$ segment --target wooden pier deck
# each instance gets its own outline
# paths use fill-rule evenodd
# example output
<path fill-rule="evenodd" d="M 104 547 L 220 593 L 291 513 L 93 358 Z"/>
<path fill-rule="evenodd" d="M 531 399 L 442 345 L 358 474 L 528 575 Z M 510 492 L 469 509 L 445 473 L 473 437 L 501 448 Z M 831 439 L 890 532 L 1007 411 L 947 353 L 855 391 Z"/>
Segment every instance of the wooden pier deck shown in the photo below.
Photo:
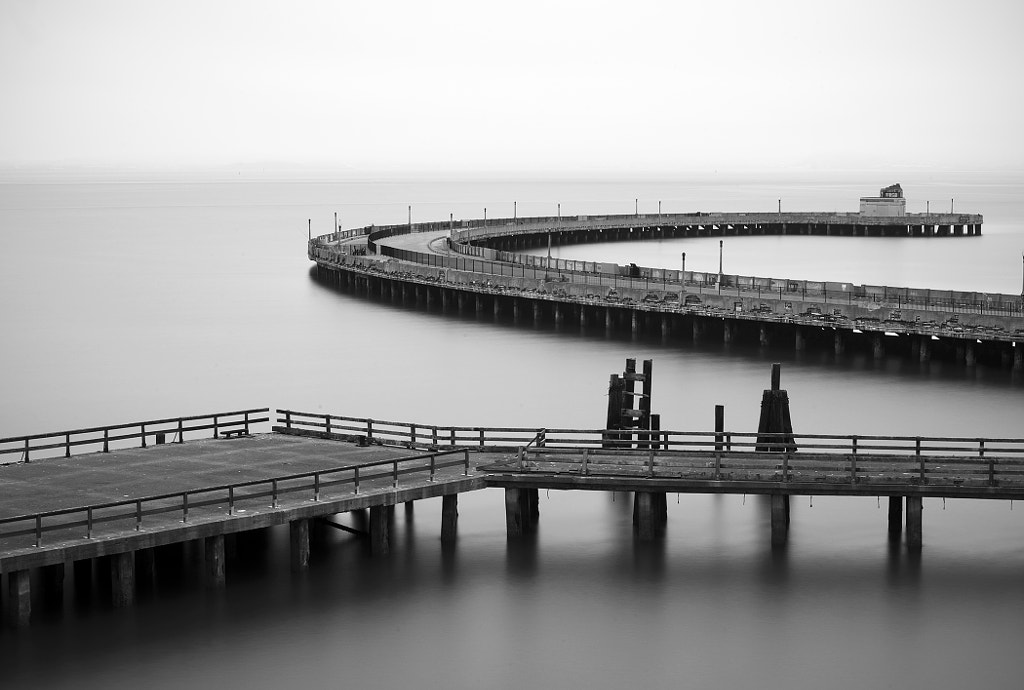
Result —
<path fill-rule="evenodd" d="M 51 573 L 42 581 L 61 587 L 65 565 L 109 559 L 116 606 L 133 602 L 136 563 L 152 563 L 152 549 L 176 543 L 201 542 L 207 581 L 224 586 L 224 537 L 288 523 L 292 541 L 292 565 L 298 571 L 308 566 L 310 521 L 368 508 L 370 552 L 388 553 L 389 511 L 397 504 L 442 496 L 442 542 L 456 538 L 457 494 L 489 487 L 504 488 L 507 533 L 511 539 L 537 528 L 539 489 L 634 492 L 634 521 L 639 539 L 655 539 L 665 516 L 665 493 L 767 494 L 772 500 L 771 540 L 774 545 L 785 545 L 792 495 L 849 495 L 889 497 L 890 535 L 902 532 L 905 504 L 907 547 L 921 549 L 921 499 L 927 497 L 1009 500 L 1024 498 L 1024 439 L 793 435 L 778 439 L 764 433 L 605 430 L 455 427 L 279 410 L 272 431 L 253 432 L 270 418 L 249 416 L 243 421 L 223 421 L 235 413 L 0 439 L 0 456 L 22 456 L 0 467 L 0 572 L 7 580 L 7 617 L 22 625 L 31 615 L 31 571 Z M 198 430 L 213 430 L 217 437 L 184 439 Z M 84 446 L 107 449 L 73 456 L 70 449 Z M 170 444 L 162 427 L 183 430 Z"/>

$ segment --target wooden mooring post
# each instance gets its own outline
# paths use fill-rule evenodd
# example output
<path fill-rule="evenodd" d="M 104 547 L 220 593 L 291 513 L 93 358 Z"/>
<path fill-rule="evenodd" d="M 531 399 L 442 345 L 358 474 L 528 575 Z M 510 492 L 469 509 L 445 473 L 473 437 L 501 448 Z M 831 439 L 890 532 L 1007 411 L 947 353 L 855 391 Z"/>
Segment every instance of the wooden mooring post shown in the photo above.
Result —
<path fill-rule="evenodd" d="M 775 362 L 772 366 L 771 379 L 771 388 L 763 392 L 756 450 L 760 452 L 774 452 L 790 454 L 797 450 L 794 439 L 787 391 L 780 388 L 781 365 Z M 790 494 L 783 492 L 771 493 L 771 543 L 773 547 L 782 547 L 787 543 L 790 518 Z M 783 463 L 782 484 L 788 482 L 787 463 Z"/>

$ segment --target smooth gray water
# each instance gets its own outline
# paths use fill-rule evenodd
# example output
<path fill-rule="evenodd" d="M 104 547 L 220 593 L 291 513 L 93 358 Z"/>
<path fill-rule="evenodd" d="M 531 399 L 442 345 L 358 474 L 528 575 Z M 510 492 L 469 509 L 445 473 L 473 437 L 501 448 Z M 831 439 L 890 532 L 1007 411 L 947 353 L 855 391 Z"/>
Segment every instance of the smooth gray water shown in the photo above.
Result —
<path fill-rule="evenodd" d="M 306 577 L 287 572 L 286 535 L 276 534 L 265 560 L 229 570 L 229 587 L 221 596 L 204 593 L 190 578 L 125 612 L 69 603 L 64 615 L 0 637 L 4 687 L 338 686 L 343 687 L 620 687 L 626 685 L 713 687 L 1018 687 L 1016 650 L 1024 639 L 1024 512 L 1004 503 L 925 500 L 925 549 L 919 560 L 886 544 L 885 511 L 874 499 L 795 499 L 789 549 L 780 556 L 768 548 L 766 507 L 754 497 L 683 496 L 669 502 L 669 530 L 663 545 L 638 547 L 632 537 L 628 495 L 542 493 L 540 533 L 532 543 L 506 546 L 502 494 L 492 490 L 461 497 L 457 549 L 441 552 L 438 502 L 420 503 L 410 524 L 399 511 L 395 554 L 371 561 L 353 536 L 331 533 Z M 576 328 L 514 328 L 507 322 L 431 313 L 338 293 L 313 283 L 304 253 L 308 217 L 315 233 L 328 232 L 337 210 L 345 227 L 404 221 L 411 202 L 414 219 L 510 215 L 516 199 L 519 214 L 592 213 L 650 211 L 729 210 L 809 210 L 855 210 L 856 199 L 893 179 L 821 181 L 678 181 L 249 181 L 0 185 L 0 436 L 261 405 L 442 424 L 596 426 L 603 422 L 606 379 L 628 357 L 655 359 L 654 407 L 668 428 L 710 429 L 715 404 L 724 404 L 729 429 L 752 430 L 771 361 L 781 361 L 798 431 L 1021 436 L 1022 383 L 1003 370 L 954 368 L 790 352 L 582 334 Z M 964 176 L 904 183 L 911 209 L 955 195 L 958 210 L 986 214 L 984 237 L 918 242 L 831 238 L 729 238 L 725 270 L 743 273 L 1016 293 L 1020 289 L 1024 195 L 1020 181 Z M 681 250 L 694 270 L 717 267 L 717 240 L 564 247 L 562 255 L 675 266 Z"/>

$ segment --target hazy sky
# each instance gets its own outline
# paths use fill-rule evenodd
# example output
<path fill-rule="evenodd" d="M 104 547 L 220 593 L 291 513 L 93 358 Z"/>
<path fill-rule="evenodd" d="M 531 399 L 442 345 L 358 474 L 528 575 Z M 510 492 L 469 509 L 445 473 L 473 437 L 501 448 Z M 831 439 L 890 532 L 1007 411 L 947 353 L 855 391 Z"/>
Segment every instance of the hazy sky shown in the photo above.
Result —
<path fill-rule="evenodd" d="M 1024 168 L 1024 3 L 1014 0 L 856 2 L 739 0 L 631 2 L 403 2 L 334 0 L 320 2 L 0 0 L 0 167 L 48 165 L 210 166 L 325 165 L 356 169 L 609 170 L 613 171 L 766 168 Z"/>

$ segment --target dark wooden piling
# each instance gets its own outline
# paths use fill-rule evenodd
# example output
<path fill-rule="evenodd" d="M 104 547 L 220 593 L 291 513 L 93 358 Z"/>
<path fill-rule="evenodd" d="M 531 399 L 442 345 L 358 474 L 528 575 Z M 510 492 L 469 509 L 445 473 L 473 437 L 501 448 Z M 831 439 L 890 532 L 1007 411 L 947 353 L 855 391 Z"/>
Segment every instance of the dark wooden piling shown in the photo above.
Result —
<path fill-rule="evenodd" d="M 307 518 L 289 521 L 290 551 L 290 565 L 292 572 L 301 572 L 308 569 L 310 554 L 310 522 Z"/>
<path fill-rule="evenodd" d="M 780 388 L 780 364 L 776 363 L 772 365 L 771 384 L 771 389 L 763 391 L 756 449 L 760 452 L 795 452 L 797 448 L 794 439 L 789 403 L 788 392 Z"/>
<path fill-rule="evenodd" d="M 224 535 L 215 535 L 203 538 L 204 562 L 204 583 L 206 587 L 213 589 L 223 589 L 226 584 L 226 555 Z"/>
<path fill-rule="evenodd" d="M 922 496 L 911 495 L 906 497 L 906 541 L 908 550 L 915 552 L 922 550 L 923 540 L 922 517 L 923 508 Z"/>
<path fill-rule="evenodd" d="M 890 541 L 897 541 L 901 538 L 903 527 L 903 496 L 890 496 L 888 499 L 888 533 Z"/>
<path fill-rule="evenodd" d="M 455 541 L 457 534 L 458 510 L 458 494 L 447 494 L 442 497 L 441 530 L 441 541 L 448 543 Z"/>

